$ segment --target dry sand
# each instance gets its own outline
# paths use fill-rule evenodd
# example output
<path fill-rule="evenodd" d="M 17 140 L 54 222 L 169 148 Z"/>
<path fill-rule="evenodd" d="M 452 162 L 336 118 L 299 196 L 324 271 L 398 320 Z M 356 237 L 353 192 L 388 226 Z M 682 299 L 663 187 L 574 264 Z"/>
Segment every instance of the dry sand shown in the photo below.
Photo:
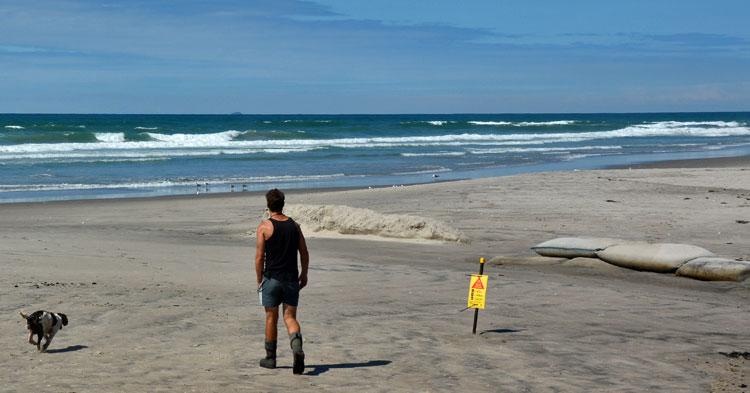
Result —
<path fill-rule="evenodd" d="M 300 313 L 308 365 L 305 376 L 292 376 L 289 343 L 280 340 L 279 370 L 263 370 L 256 365 L 263 352 L 263 323 L 254 284 L 252 234 L 263 212 L 263 197 L 257 194 L 0 205 L 0 245 L 3 273 L 0 277 L 0 346 L 0 391 L 145 391 L 574 391 L 747 391 L 750 384 L 748 314 L 750 283 L 701 282 L 675 276 L 626 270 L 584 259 L 568 261 L 533 256 L 528 247 L 557 236 L 602 236 L 645 241 L 691 243 L 729 257 L 750 259 L 750 224 L 739 223 L 750 220 L 750 166 L 746 160 L 725 168 L 610 170 L 534 174 L 394 188 L 324 192 L 288 192 L 287 203 L 367 208 L 382 214 L 410 215 L 437 221 L 464 234 L 471 242 L 428 243 L 307 235 L 312 256 L 309 287 L 302 291 Z M 71 323 L 58 334 L 46 355 L 25 342 L 25 326 L 17 311 L 44 309 L 67 313 Z M 485 270 L 490 277 L 487 309 L 480 313 L 478 335 L 471 335 L 472 312 L 464 310 L 470 273 L 475 273 L 480 256 L 492 258 Z"/>

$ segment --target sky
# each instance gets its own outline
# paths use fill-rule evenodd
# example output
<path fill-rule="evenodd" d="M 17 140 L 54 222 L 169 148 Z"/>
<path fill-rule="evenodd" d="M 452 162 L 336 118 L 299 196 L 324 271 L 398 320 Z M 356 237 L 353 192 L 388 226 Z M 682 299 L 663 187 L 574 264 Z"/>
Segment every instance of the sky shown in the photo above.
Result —
<path fill-rule="evenodd" d="M 664 0 L 510 0 L 210 0 L 128 0 L 112 1 L 74 0 L 0 0 L 0 113 L 329 113 L 509 113 L 750 111 L 750 2 L 746 1 Z"/>

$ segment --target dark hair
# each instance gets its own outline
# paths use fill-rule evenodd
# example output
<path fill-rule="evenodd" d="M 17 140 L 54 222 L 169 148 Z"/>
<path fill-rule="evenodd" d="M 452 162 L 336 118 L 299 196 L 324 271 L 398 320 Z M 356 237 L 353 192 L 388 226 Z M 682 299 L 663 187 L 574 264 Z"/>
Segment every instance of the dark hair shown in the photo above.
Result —
<path fill-rule="evenodd" d="M 279 213 L 283 210 L 285 199 L 284 193 L 278 189 L 274 188 L 275 189 L 269 190 L 266 194 L 267 206 L 270 211 Z"/>

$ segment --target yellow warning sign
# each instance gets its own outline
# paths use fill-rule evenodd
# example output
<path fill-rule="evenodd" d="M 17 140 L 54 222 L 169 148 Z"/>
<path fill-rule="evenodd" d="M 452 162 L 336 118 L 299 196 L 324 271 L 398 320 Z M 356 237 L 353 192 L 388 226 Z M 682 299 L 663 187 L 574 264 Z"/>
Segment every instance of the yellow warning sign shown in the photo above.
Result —
<path fill-rule="evenodd" d="M 468 299 L 467 308 L 485 309 L 485 304 L 486 293 L 488 282 L 488 275 L 482 275 L 472 274 L 470 281 Z"/>

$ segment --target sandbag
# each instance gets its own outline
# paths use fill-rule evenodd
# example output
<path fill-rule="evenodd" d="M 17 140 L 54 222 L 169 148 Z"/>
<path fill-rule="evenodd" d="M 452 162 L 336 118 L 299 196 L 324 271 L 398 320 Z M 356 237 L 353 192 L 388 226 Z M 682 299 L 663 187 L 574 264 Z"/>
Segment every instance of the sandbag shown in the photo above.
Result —
<path fill-rule="evenodd" d="M 676 272 L 677 275 L 707 281 L 742 281 L 750 277 L 750 262 L 746 261 L 736 261 L 731 259 L 715 257 L 700 257 L 684 263 Z"/>
<path fill-rule="evenodd" d="M 614 245 L 603 250 L 596 252 L 597 256 L 604 261 L 617 266 L 638 270 L 665 273 L 675 272 L 678 268 L 688 261 L 700 257 L 713 256 L 714 254 L 703 248 L 696 246 L 684 244 L 658 243 L 659 244 L 639 243 L 632 243 L 630 244 Z"/>
<path fill-rule="evenodd" d="M 570 258 L 583 257 L 596 258 L 596 251 L 601 250 L 613 245 L 624 243 L 622 240 L 607 238 L 557 238 L 544 242 L 530 248 L 541 256 Z"/>

